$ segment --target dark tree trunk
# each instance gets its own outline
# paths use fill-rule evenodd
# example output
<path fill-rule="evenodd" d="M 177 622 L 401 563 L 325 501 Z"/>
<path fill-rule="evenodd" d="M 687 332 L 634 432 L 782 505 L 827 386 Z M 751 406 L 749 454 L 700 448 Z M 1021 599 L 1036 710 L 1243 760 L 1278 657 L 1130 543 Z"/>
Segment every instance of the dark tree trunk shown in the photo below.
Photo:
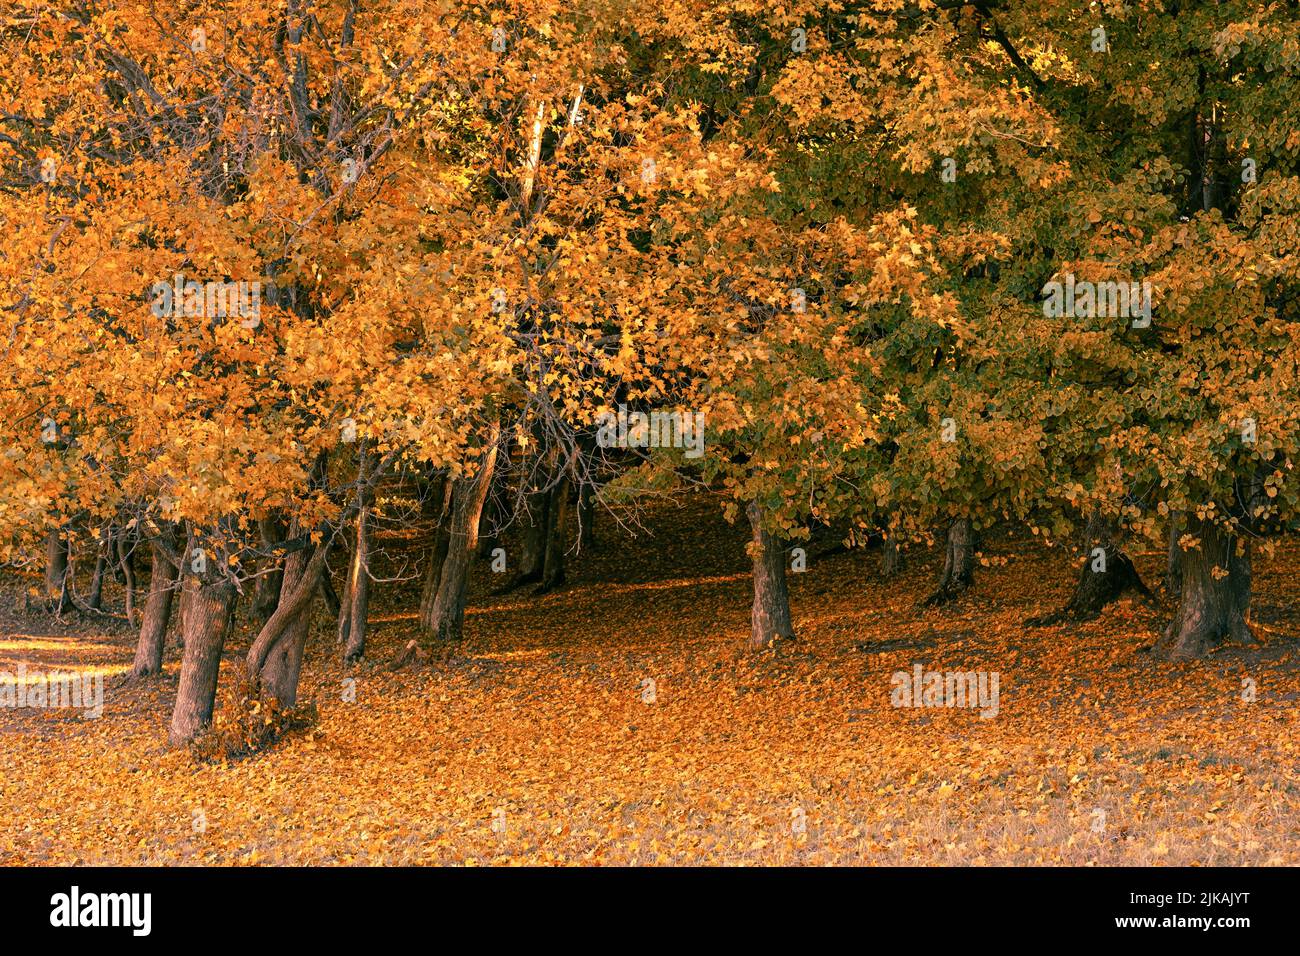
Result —
<path fill-rule="evenodd" d="M 135 542 L 133 541 L 129 530 L 124 530 L 117 536 L 116 543 L 117 556 L 123 580 L 125 614 L 130 625 L 136 626 L 136 577 L 134 565 Z"/>
<path fill-rule="evenodd" d="M 190 592 L 181 585 L 181 578 L 178 577 L 179 601 L 179 606 L 177 610 L 178 627 L 173 630 L 173 638 L 170 643 L 173 648 L 183 648 L 186 634 L 187 634 L 186 621 L 190 599 Z"/>
<path fill-rule="evenodd" d="M 541 582 L 544 574 L 547 544 L 549 540 L 549 523 L 551 518 L 550 493 L 544 490 L 530 492 L 525 498 L 527 524 L 523 527 L 518 574 L 505 590 L 511 590 L 527 584 Z"/>
<path fill-rule="evenodd" d="M 293 550 L 285 556 L 279 599 L 275 610 L 259 631 L 245 657 L 244 672 L 247 693 L 265 701 L 274 701 L 284 708 L 296 707 L 302 659 L 310 627 L 313 604 L 327 570 L 332 536 L 327 536 L 321 544 Z M 328 462 L 328 451 L 318 454 L 309 481 L 308 488 L 320 488 L 324 484 Z M 296 539 L 306 536 L 311 529 L 295 521 L 289 528 L 288 537 Z"/>
<path fill-rule="evenodd" d="M 283 559 L 269 554 L 262 562 L 259 573 L 254 584 L 250 616 L 251 620 L 260 626 L 269 618 L 278 604 L 283 576 Z M 262 548 L 270 550 L 284 541 L 285 529 L 284 522 L 277 517 L 273 516 L 258 521 Z"/>
<path fill-rule="evenodd" d="M 1083 621 L 1095 619 L 1106 606 L 1131 589 L 1149 598 L 1150 592 L 1140 578 L 1132 561 L 1117 544 L 1114 524 L 1096 511 L 1090 517 L 1085 532 L 1086 556 L 1081 567 L 1079 579 L 1070 601 L 1058 611 L 1029 619 L 1025 623 L 1030 626 L 1050 626 L 1066 620 Z"/>
<path fill-rule="evenodd" d="M 450 514 L 447 519 L 436 529 L 434 543 L 427 560 L 423 585 L 419 618 L 420 626 L 425 630 L 431 632 L 434 628 L 434 609 L 441 579 L 442 571 L 451 545 Z"/>
<path fill-rule="evenodd" d="M 274 700 L 286 708 L 295 706 L 303 651 L 309 630 L 312 604 L 320 588 L 320 580 L 325 570 L 331 543 L 328 539 L 318 546 L 294 550 L 286 556 L 280 601 L 275 611 L 259 631 L 245 657 L 244 672 L 248 685 L 247 692 L 264 700 Z M 304 534 L 303 530 L 295 529 L 294 537 Z"/>
<path fill-rule="evenodd" d="M 437 522 L 445 510 L 445 492 L 447 480 L 446 475 L 442 470 L 434 469 L 419 480 L 421 512 L 423 516 Z"/>
<path fill-rule="evenodd" d="M 211 722 L 215 701 L 221 655 L 236 599 L 236 590 L 230 581 L 210 570 L 204 576 L 191 573 L 184 576 L 184 588 L 188 594 L 188 605 L 185 617 L 185 646 L 177 695 L 170 726 L 169 743 L 174 747 L 184 746 L 193 740 Z"/>
<path fill-rule="evenodd" d="M 96 549 L 96 560 L 86 604 L 89 609 L 100 612 L 103 608 L 103 584 L 108 565 L 108 554 L 112 539 L 110 529 L 105 529 Z"/>
<path fill-rule="evenodd" d="M 130 673 L 132 677 L 145 677 L 161 673 L 165 638 L 170 617 L 178 569 L 171 563 L 160 543 L 154 542 L 151 548 L 151 568 L 149 592 L 142 618 L 140 633 L 133 665 Z"/>
<path fill-rule="evenodd" d="M 1181 556 L 1182 552 L 1178 542 L 1181 536 L 1181 524 L 1176 516 L 1172 516 L 1169 530 L 1167 566 L 1165 582 L 1167 592 L 1176 597 L 1180 590 L 1182 582 Z"/>
<path fill-rule="evenodd" d="M 944 569 L 936 589 L 923 603 L 928 606 L 937 606 L 952 602 L 973 584 L 975 561 L 975 542 L 971 521 L 967 518 L 956 518 L 949 524 L 946 537 Z"/>
<path fill-rule="evenodd" d="M 342 600 L 338 610 L 338 640 L 343 646 L 343 661 L 357 661 L 365 652 L 365 630 L 369 621 L 370 565 L 369 494 L 357 501 L 356 530 L 352 539 L 352 554 L 347 564 L 347 579 L 344 583 Z M 363 445 L 357 469 L 357 477 L 364 480 L 369 456 Z"/>
<path fill-rule="evenodd" d="M 545 593 L 563 584 L 565 580 L 565 559 L 570 507 L 570 483 L 567 477 L 562 477 L 553 486 L 550 493 L 541 584 L 537 590 L 539 594 Z"/>
<path fill-rule="evenodd" d="M 352 560 L 350 559 L 338 610 L 334 614 L 336 621 L 336 642 L 341 647 L 345 647 L 350 636 L 352 603 L 350 595 L 352 568 Z"/>
<path fill-rule="evenodd" d="M 56 529 L 51 531 L 46 539 L 45 578 L 45 595 L 50 608 L 60 613 L 70 610 L 71 602 L 68 586 L 69 545 L 62 532 Z"/>
<path fill-rule="evenodd" d="M 475 475 L 457 480 L 453 493 L 448 546 L 432 611 L 430 633 L 438 641 L 456 641 L 462 637 L 465 602 L 472 559 L 476 553 L 479 523 L 485 499 L 495 466 L 497 441 L 494 435 Z"/>
<path fill-rule="evenodd" d="M 883 539 L 880 557 L 880 572 L 882 577 L 888 579 L 896 576 L 902 571 L 902 557 L 897 536 L 891 534 Z"/>
<path fill-rule="evenodd" d="M 311 549 L 299 549 L 286 556 L 280 604 L 276 613 L 285 612 L 287 619 L 278 637 L 271 646 L 258 674 L 258 685 L 263 699 L 276 701 L 286 709 L 296 706 L 303 651 L 309 631 L 313 600 L 320 582 L 308 579 L 313 573 L 315 552 Z M 302 600 L 293 604 L 299 588 L 308 588 Z"/>
<path fill-rule="evenodd" d="M 499 544 L 499 527 L 502 521 L 502 507 L 500 499 L 500 490 L 494 481 L 494 486 L 490 487 L 480 522 L 480 532 L 477 550 L 477 557 L 484 558 L 488 556 Z"/>
<path fill-rule="evenodd" d="M 342 600 L 336 591 L 332 582 L 328 565 L 321 573 L 319 589 L 321 595 L 325 602 L 327 613 L 331 616 L 337 617 L 342 609 Z"/>
<path fill-rule="evenodd" d="M 357 516 L 355 542 L 349 567 L 347 583 L 338 617 L 339 625 L 339 640 L 343 647 L 343 653 L 345 661 L 355 661 L 364 655 L 368 618 L 369 568 L 369 531 L 368 508 L 363 507 Z"/>
<path fill-rule="evenodd" d="M 757 649 L 764 647 L 775 640 L 793 637 L 786 575 L 785 550 L 781 542 L 767 531 L 763 524 L 763 508 L 757 501 L 751 501 L 746 508 L 752 531 L 753 598 L 749 647 Z"/>
<path fill-rule="evenodd" d="M 1212 522 L 1189 518 L 1187 532 L 1199 539 L 1199 548 L 1181 551 L 1180 561 L 1181 577 L 1180 601 L 1173 618 L 1154 648 L 1156 655 L 1167 660 L 1183 660 L 1201 657 L 1228 639 L 1251 643 L 1255 642 L 1248 623 L 1251 594 L 1251 559 L 1248 540 L 1237 538 Z"/>
<path fill-rule="evenodd" d="M 583 482 L 579 492 L 578 511 L 578 550 L 595 546 L 596 542 L 594 521 L 596 512 L 596 490 L 593 484 Z"/>
<path fill-rule="evenodd" d="M 450 528 L 451 498 L 455 483 L 444 477 L 440 496 L 442 503 L 433 534 L 433 546 L 427 559 L 418 620 L 421 628 L 428 632 L 433 630 L 433 610 L 441 578 L 441 571 L 446 559 L 450 543 Z"/>

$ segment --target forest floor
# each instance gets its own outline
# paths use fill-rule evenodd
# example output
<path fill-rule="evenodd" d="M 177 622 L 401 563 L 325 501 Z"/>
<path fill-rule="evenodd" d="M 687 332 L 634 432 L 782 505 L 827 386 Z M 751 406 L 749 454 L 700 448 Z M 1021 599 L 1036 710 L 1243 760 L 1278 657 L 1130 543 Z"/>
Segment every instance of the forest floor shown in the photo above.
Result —
<path fill-rule="evenodd" d="M 939 549 L 911 549 L 901 578 L 881 580 L 875 551 L 820 556 L 814 544 L 806 573 L 790 575 L 797 640 L 743 654 L 751 600 L 744 532 L 724 522 L 714 501 L 649 509 L 635 538 L 604 521 L 596 545 L 571 561 L 569 584 L 549 595 L 489 595 L 500 580 L 478 562 L 463 644 L 434 662 L 393 672 L 387 665 L 414 634 L 418 581 L 376 585 L 367 661 L 345 668 L 322 609 L 304 665 L 302 696 L 319 706 L 319 725 L 259 755 L 227 764 L 203 764 L 163 746 L 180 662 L 172 647 L 162 679 L 117 686 L 133 656 L 134 635 L 123 622 L 17 611 L 24 581 L 0 581 L 0 670 L 99 670 L 107 674 L 103 717 L 90 720 L 73 711 L 0 709 L 0 864 L 1300 864 L 1300 542 L 1256 562 L 1254 612 L 1261 646 L 1225 648 L 1204 661 L 1169 665 L 1147 654 L 1170 608 L 1137 600 L 1119 602 L 1092 623 L 1027 630 L 1023 619 L 1065 603 L 1078 572 L 1074 557 L 1021 534 L 989 538 L 975 588 L 948 609 L 916 609 L 936 578 Z M 974 708 L 893 707 L 891 675 L 919 664 L 928 670 L 997 672 L 998 712 L 986 719 Z M 228 643 L 223 686 L 252 637 L 242 622 Z M 1135 557 L 1147 583 L 1158 582 L 1162 554 Z M 382 571 L 411 577 L 419 555 L 411 550 Z M 401 539 L 382 541 L 401 556 Z"/>

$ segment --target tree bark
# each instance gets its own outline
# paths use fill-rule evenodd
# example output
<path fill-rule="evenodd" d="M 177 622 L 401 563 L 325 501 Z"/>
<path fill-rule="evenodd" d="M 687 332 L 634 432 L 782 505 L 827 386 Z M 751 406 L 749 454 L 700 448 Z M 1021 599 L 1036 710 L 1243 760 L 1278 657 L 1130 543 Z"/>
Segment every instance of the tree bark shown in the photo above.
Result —
<path fill-rule="evenodd" d="M 275 701 L 284 708 L 296 707 L 302 657 L 310 627 L 312 603 L 326 572 L 333 535 L 318 529 L 324 536 L 320 544 L 291 550 L 285 557 L 279 600 L 276 609 L 259 631 L 245 657 L 244 670 L 247 693 L 265 701 Z M 318 454 L 309 482 L 308 488 L 320 488 L 324 483 L 328 461 L 328 451 Z M 305 538 L 312 529 L 295 521 L 288 532 L 291 538 Z M 370 487 L 363 482 L 362 495 L 370 494 Z M 383 470 L 382 464 L 370 477 L 375 479 Z"/>
<path fill-rule="evenodd" d="M 108 550 L 112 541 L 110 529 L 105 529 L 96 550 L 96 560 L 86 604 L 87 608 L 97 611 L 101 611 L 103 607 L 103 583 L 108 564 Z"/>
<path fill-rule="evenodd" d="M 276 700 L 283 708 L 296 707 L 302 657 L 310 627 L 311 607 L 319 586 L 317 578 L 322 572 L 325 549 L 323 545 L 315 549 L 303 549 L 292 552 L 286 557 L 280 605 L 264 627 L 250 652 L 250 663 L 255 662 L 263 635 L 274 624 L 280 625 L 279 635 L 271 641 L 267 652 L 257 671 L 257 684 L 262 700 Z"/>
<path fill-rule="evenodd" d="M 453 493 L 448 546 L 432 611 L 430 633 L 438 641 L 455 641 L 462 637 L 465 602 L 472 559 L 476 551 L 480 516 L 495 465 L 498 441 L 494 434 L 474 476 L 457 479 Z"/>
<path fill-rule="evenodd" d="M 596 492 L 594 485 L 584 482 L 579 490 L 578 513 L 578 550 L 595 546 L 596 542 L 595 530 Z"/>
<path fill-rule="evenodd" d="M 436 530 L 434 543 L 427 560 L 425 576 L 423 584 L 419 620 L 421 628 L 430 632 L 434 629 L 434 608 L 439 590 L 442 572 L 451 545 L 450 515 Z"/>
<path fill-rule="evenodd" d="M 499 527 L 502 522 L 502 505 L 500 500 L 501 490 L 490 485 L 480 523 L 480 532 L 476 555 L 481 558 L 488 557 L 493 549 L 498 546 L 499 538 Z"/>
<path fill-rule="evenodd" d="M 190 599 L 190 593 L 182 585 L 179 589 L 179 606 L 177 610 L 178 627 L 174 629 L 171 644 L 174 647 L 183 649 L 187 632 L 186 621 Z"/>
<path fill-rule="evenodd" d="M 902 557 L 897 536 L 890 534 L 883 539 L 880 560 L 880 572 L 882 577 L 888 579 L 896 576 L 902 571 Z"/>
<path fill-rule="evenodd" d="M 278 607 L 263 626 L 247 652 L 244 673 L 262 699 L 274 698 L 287 708 L 296 705 L 297 681 L 310 619 L 310 605 L 319 588 L 320 580 L 326 564 L 330 543 L 327 539 L 320 546 L 295 550 L 286 556 L 284 581 Z"/>
<path fill-rule="evenodd" d="M 185 647 L 178 690 L 169 733 L 169 742 L 174 748 L 189 744 L 211 722 L 215 701 L 221 655 L 236 599 L 236 590 L 230 581 L 211 570 L 202 575 L 187 574 L 183 585 L 188 594 L 188 608 L 185 617 Z"/>
<path fill-rule="evenodd" d="M 1181 525 L 1176 516 L 1171 516 L 1168 541 L 1168 551 L 1166 577 L 1166 590 L 1172 595 L 1177 596 L 1181 587 L 1181 560 L 1182 552 L 1178 542 L 1181 536 Z"/>
<path fill-rule="evenodd" d="M 1187 531 L 1199 540 L 1199 548 L 1181 551 L 1180 562 L 1181 579 L 1180 600 L 1173 618 L 1154 647 L 1155 655 L 1167 660 L 1185 660 L 1201 657 L 1229 639 L 1250 643 L 1255 641 L 1248 624 L 1252 574 L 1249 542 L 1232 535 L 1221 526 L 1209 521 L 1189 517 Z"/>
<path fill-rule="evenodd" d="M 538 594 L 546 593 L 565 582 L 565 558 L 570 508 L 570 483 L 567 476 L 559 479 L 552 488 L 550 493 L 541 584 L 537 590 Z"/>
<path fill-rule="evenodd" d="M 283 559 L 268 555 L 263 561 L 254 585 L 250 616 L 251 620 L 259 625 L 265 622 L 274 611 L 278 603 L 283 579 Z M 275 516 L 260 519 L 259 526 L 262 547 L 267 550 L 284 541 L 285 528 L 284 522 Z"/>
<path fill-rule="evenodd" d="M 156 542 L 151 546 L 151 564 L 150 585 L 142 620 L 134 662 L 130 673 L 132 677 L 145 677 L 161 673 L 165 638 L 171 613 L 174 592 L 179 570 L 171 563 L 161 545 Z"/>
<path fill-rule="evenodd" d="M 975 547 L 973 530 L 970 518 L 955 518 L 948 526 L 946 539 L 944 568 L 936 589 L 923 603 L 928 606 L 937 606 L 951 602 L 971 586 L 973 582 L 975 562 Z"/>
<path fill-rule="evenodd" d="M 762 506 L 756 501 L 750 501 L 746 510 L 752 530 L 753 598 L 749 647 L 756 649 L 764 648 L 775 640 L 793 637 L 786 575 L 785 550 L 781 542 L 767 531 L 763 523 L 764 513 Z"/>
<path fill-rule="evenodd" d="M 49 532 L 46 539 L 45 575 L 44 579 L 46 600 L 50 608 L 60 614 L 72 607 L 67 585 L 69 550 L 68 543 L 61 530 L 56 529 Z"/>
<path fill-rule="evenodd" d="M 319 587 L 320 593 L 325 602 L 327 612 L 332 616 L 337 616 L 342 608 L 342 601 L 333 586 L 330 570 L 327 564 L 321 573 Z"/>
<path fill-rule="evenodd" d="M 441 578 L 441 571 L 447 555 L 450 543 L 450 522 L 451 500 L 454 484 L 450 479 L 444 478 L 441 493 L 442 504 L 433 533 L 433 546 L 427 559 L 418 620 L 421 628 L 426 631 L 433 630 L 433 610 Z"/>
<path fill-rule="evenodd" d="M 129 540 L 131 533 L 128 529 L 124 529 L 118 536 L 116 540 L 117 555 L 123 579 L 124 599 L 124 608 L 128 623 L 132 626 L 136 626 L 136 577 L 134 565 L 135 544 Z"/>
<path fill-rule="evenodd" d="M 527 523 L 523 529 L 518 573 L 506 590 L 512 590 L 526 584 L 541 582 L 544 576 L 547 545 L 549 538 L 549 524 L 551 517 L 550 496 L 548 491 L 534 491 L 527 494 L 525 500 Z"/>
<path fill-rule="evenodd" d="M 1075 590 L 1069 602 L 1058 611 L 1026 620 L 1028 626 L 1051 626 L 1065 620 L 1083 621 L 1095 619 L 1107 605 L 1129 590 L 1135 590 L 1144 596 L 1151 597 L 1150 592 L 1140 578 L 1132 561 L 1116 543 L 1116 529 L 1113 522 L 1096 511 L 1090 515 L 1085 531 L 1086 553 Z"/>
<path fill-rule="evenodd" d="M 356 520 L 355 544 L 349 569 L 348 579 L 339 614 L 339 640 L 344 646 L 343 656 L 346 661 L 354 661 L 363 656 L 368 622 L 369 564 L 369 536 L 368 507 L 362 507 Z"/>

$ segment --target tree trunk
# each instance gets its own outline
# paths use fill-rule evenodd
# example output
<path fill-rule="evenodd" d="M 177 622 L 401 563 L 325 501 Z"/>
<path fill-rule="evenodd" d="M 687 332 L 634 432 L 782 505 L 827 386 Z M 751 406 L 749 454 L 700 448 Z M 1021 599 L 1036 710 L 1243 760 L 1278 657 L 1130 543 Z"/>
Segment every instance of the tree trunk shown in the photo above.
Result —
<path fill-rule="evenodd" d="M 336 620 L 336 640 L 339 645 L 345 647 L 350 635 L 352 603 L 351 596 L 351 578 L 353 571 L 352 565 L 353 561 L 349 559 L 348 575 L 345 579 L 343 593 L 341 597 L 339 607 L 334 616 Z"/>
<path fill-rule="evenodd" d="M 69 546 L 61 530 L 56 529 L 49 532 L 46 539 L 45 581 L 45 596 L 50 608 L 58 613 L 62 613 L 72 607 L 67 587 Z"/>
<path fill-rule="evenodd" d="M 171 613 L 177 569 L 171 562 L 160 544 L 154 541 L 151 548 L 151 564 L 150 585 L 142 620 L 134 662 L 130 673 L 132 677 L 144 677 L 161 673 L 165 638 Z"/>
<path fill-rule="evenodd" d="M 283 559 L 268 555 L 262 562 L 254 585 L 250 617 L 259 626 L 264 623 L 274 611 L 278 603 L 283 579 Z M 259 526 L 262 547 L 269 550 L 284 541 L 285 527 L 283 521 L 276 516 L 260 519 Z"/>
<path fill-rule="evenodd" d="M 185 574 L 184 588 L 188 595 L 188 606 L 185 618 L 185 645 L 179 685 L 169 733 L 169 743 L 174 747 L 184 746 L 193 740 L 211 722 L 215 701 L 221 654 L 236 599 L 236 591 L 231 581 L 210 571 L 203 575 Z"/>
<path fill-rule="evenodd" d="M 1231 535 L 1218 524 L 1189 517 L 1187 531 L 1199 540 L 1199 548 L 1181 551 L 1179 562 L 1181 573 L 1180 601 L 1173 618 L 1154 648 L 1156 655 L 1167 660 L 1183 660 L 1201 657 L 1229 638 L 1250 643 L 1255 642 L 1248 623 L 1249 606 L 1251 598 L 1251 559 L 1248 541 Z"/>
<path fill-rule="evenodd" d="M 1176 516 L 1171 516 L 1169 532 L 1167 566 L 1165 584 L 1169 594 L 1177 596 L 1181 587 L 1182 579 L 1181 560 L 1182 552 L 1178 542 L 1181 536 L 1181 525 Z"/>
<path fill-rule="evenodd" d="M 135 544 L 129 540 L 131 532 L 124 529 L 118 536 L 116 540 L 116 549 L 123 580 L 125 614 L 130 625 L 136 626 L 136 578 L 134 566 L 134 558 Z"/>
<path fill-rule="evenodd" d="M 178 627 L 173 630 L 173 638 L 170 643 L 174 648 L 183 648 L 187 632 L 186 621 L 190 599 L 190 592 L 182 586 L 179 590 L 179 606 L 177 610 Z"/>
<path fill-rule="evenodd" d="M 436 530 L 434 543 L 427 561 L 419 615 L 419 622 L 422 629 L 431 632 L 434 628 L 434 608 L 441 581 L 442 570 L 449 552 L 451 540 L 450 515 Z"/>
<path fill-rule="evenodd" d="M 299 549 L 286 556 L 280 605 L 275 613 L 285 612 L 287 618 L 279 635 L 272 644 L 258 674 L 258 685 L 262 699 L 277 701 L 283 708 L 295 707 L 303 652 L 309 631 L 313 599 L 318 590 L 319 582 L 306 580 L 312 569 L 314 553 L 312 549 Z M 293 605 L 296 593 L 302 587 L 308 588 L 306 595 Z"/>
<path fill-rule="evenodd" d="M 882 577 L 887 579 L 895 577 L 902 571 L 902 557 L 897 536 L 890 534 L 883 539 L 880 560 L 880 572 Z"/>
<path fill-rule="evenodd" d="M 479 558 L 487 558 L 498 545 L 499 541 L 499 529 L 503 516 L 503 510 L 501 502 L 501 490 L 490 486 L 480 523 L 480 535 L 476 553 Z"/>
<path fill-rule="evenodd" d="M 475 475 L 459 479 L 455 482 L 449 532 L 449 545 L 432 611 L 430 632 L 437 641 L 459 640 L 462 636 L 465 601 L 472 559 L 476 552 L 480 517 L 494 468 L 497 451 L 497 438 L 494 434 Z"/>
<path fill-rule="evenodd" d="M 369 566 L 369 535 L 368 508 L 362 507 L 356 520 L 356 534 L 347 583 L 339 614 L 339 641 L 343 644 L 345 661 L 354 661 L 363 656 L 368 622 Z"/>
<path fill-rule="evenodd" d="M 96 560 L 86 604 L 90 610 L 101 611 L 103 607 L 103 587 L 104 577 L 108 567 L 108 551 L 112 541 L 110 529 L 104 529 L 96 550 Z"/>
<path fill-rule="evenodd" d="M 1115 542 L 1116 532 L 1114 523 L 1096 511 L 1090 515 L 1085 531 L 1085 543 L 1087 551 L 1075 590 L 1069 602 L 1058 611 L 1026 620 L 1028 626 L 1050 626 L 1065 620 L 1085 621 L 1095 619 L 1107 605 L 1129 590 L 1134 590 L 1150 598 L 1150 592 L 1140 578 L 1132 561 Z"/>
<path fill-rule="evenodd" d="M 245 692 L 264 701 L 274 701 L 285 708 L 295 707 L 303 652 L 309 632 L 313 600 L 321 588 L 322 577 L 327 573 L 327 562 L 333 536 L 327 534 L 319 545 L 296 548 L 285 555 L 279 599 L 276 608 L 259 631 L 245 657 L 244 666 Z M 322 451 L 317 457 L 308 482 L 309 490 L 324 486 L 329 451 Z M 294 521 L 287 535 L 293 539 L 305 538 L 312 529 Z"/>
<path fill-rule="evenodd" d="M 757 501 L 750 501 L 746 510 L 752 529 L 753 593 L 749 647 L 756 649 L 763 648 L 775 640 L 793 637 L 786 576 L 785 551 L 780 541 L 768 532 L 763 525 L 763 508 Z"/>
<path fill-rule="evenodd" d="M 525 496 L 527 524 L 523 529 L 518 573 L 506 590 L 512 590 L 526 584 L 541 582 L 544 575 L 547 544 L 549 540 L 549 523 L 551 518 L 550 493 L 545 491 L 533 491 Z"/>
<path fill-rule="evenodd" d="M 596 490 L 594 485 L 584 482 L 579 492 L 578 511 L 578 550 L 595 546 L 596 542 L 594 521 L 596 510 Z"/>
<path fill-rule="evenodd" d="M 450 479 L 444 478 L 440 495 L 442 503 L 433 534 L 433 546 L 427 559 L 418 620 L 421 628 L 430 632 L 433 628 L 433 610 L 441 578 L 441 571 L 447 555 L 450 543 L 450 527 L 451 497 L 454 485 Z"/>
<path fill-rule="evenodd" d="M 328 556 L 330 540 L 318 546 L 294 550 L 286 557 L 284 578 L 279 605 L 255 638 L 246 655 L 244 670 L 251 687 L 250 693 L 255 692 L 263 699 L 275 699 L 287 708 L 295 705 L 302 654 L 309 628 L 311 604 L 318 591 Z"/>
<path fill-rule="evenodd" d="M 975 561 L 975 549 L 973 529 L 969 518 L 956 518 L 949 524 L 946 540 L 944 569 L 936 589 L 923 603 L 928 606 L 937 606 L 951 602 L 971 586 L 973 580 Z"/>
<path fill-rule="evenodd" d="M 565 582 L 565 550 L 567 546 L 568 520 L 570 509 L 570 483 L 567 477 L 561 477 L 552 488 L 550 493 L 541 584 L 537 590 L 538 594 L 546 593 Z"/>
<path fill-rule="evenodd" d="M 342 608 L 342 602 L 333 585 L 329 568 L 325 566 L 320 577 L 319 590 L 321 595 L 325 602 L 326 608 L 329 615 L 337 617 Z"/>

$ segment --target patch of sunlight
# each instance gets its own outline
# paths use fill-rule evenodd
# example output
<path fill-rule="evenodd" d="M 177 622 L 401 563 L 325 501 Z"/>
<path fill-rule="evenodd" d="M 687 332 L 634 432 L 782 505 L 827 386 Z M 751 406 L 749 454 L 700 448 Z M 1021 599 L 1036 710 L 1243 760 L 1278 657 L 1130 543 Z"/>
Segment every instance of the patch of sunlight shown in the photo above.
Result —
<path fill-rule="evenodd" d="M 17 686 L 21 685 L 28 686 L 38 682 L 43 683 L 51 676 L 60 675 L 92 676 L 101 675 L 106 678 L 130 671 L 130 665 L 86 666 L 77 664 L 50 666 L 21 662 L 22 671 L 16 670 L 17 665 L 0 664 L 0 675 L 4 675 L 5 682 Z"/>
<path fill-rule="evenodd" d="M 554 603 L 565 597 L 576 600 L 583 599 L 605 600 L 612 593 L 669 590 L 707 585 L 750 580 L 751 572 L 740 572 L 735 574 L 693 578 L 675 578 L 643 583 L 619 584 L 600 582 L 578 587 L 571 587 L 548 594 L 505 603 L 469 607 L 465 609 L 466 616 L 495 613 L 503 611 L 532 610 Z M 412 614 L 405 617 L 411 618 L 416 616 Z"/>
<path fill-rule="evenodd" d="M 666 579 L 661 581 L 619 585 L 603 586 L 604 590 L 623 591 L 656 590 L 664 590 L 695 586 L 701 584 L 721 583 L 748 580 L 751 576 L 751 572 L 741 572 L 728 575 L 716 575 L 707 577 Z"/>
<path fill-rule="evenodd" d="M 116 649 L 115 645 L 101 641 L 88 641 L 73 637 L 61 638 L 53 638 L 42 636 L 17 635 L 0 636 L 0 650 L 50 650 L 55 651 L 89 649 L 96 648 L 110 651 Z"/>
<path fill-rule="evenodd" d="M 490 653 L 477 653 L 473 655 L 476 659 L 489 659 L 501 661 L 533 659 L 546 656 L 552 652 L 548 647 L 532 650 L 526 650 L 506 651 Z"/>

